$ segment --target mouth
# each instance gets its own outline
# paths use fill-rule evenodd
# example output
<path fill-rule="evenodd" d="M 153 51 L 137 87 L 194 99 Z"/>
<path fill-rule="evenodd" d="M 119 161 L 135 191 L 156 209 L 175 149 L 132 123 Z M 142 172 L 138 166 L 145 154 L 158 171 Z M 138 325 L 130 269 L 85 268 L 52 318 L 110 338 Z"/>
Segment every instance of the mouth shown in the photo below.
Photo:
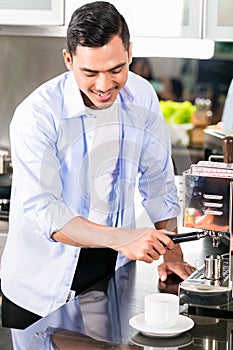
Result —
<path fill-rule="evenodd" d="M 108 91 L 103 93 L 104 92 L 100 92 L 91 90 L 92 93 L 96 96 L 97 96 L 97 97 L 100 102 L 104 102 L 110 100 L 113 94 L 113 91 L 117 89 L 118 88 L 113 88 L 115 89 L 112 89 Z"/>
<path fill-rule="evenodd" d="M 103 93 L 99 93 L 95 92 L 93 93 L 100 97 L 106 97 L 110 96 L 112 92 Z"/>

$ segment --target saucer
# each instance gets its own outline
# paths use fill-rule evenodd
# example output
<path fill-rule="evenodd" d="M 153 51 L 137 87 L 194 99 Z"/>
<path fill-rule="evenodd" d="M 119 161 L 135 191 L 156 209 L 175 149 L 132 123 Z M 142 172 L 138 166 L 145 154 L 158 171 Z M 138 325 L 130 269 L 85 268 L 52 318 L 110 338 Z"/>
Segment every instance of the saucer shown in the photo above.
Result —
<path fill-rule="evenodd" d="M 133 316 L 129 321 L 130 326 L 139 331 L 144 335 L 146 336 L 153 337 L 173 337 L 178 335 L 190 329 L 194 326 L 194 321 L 190 318 L 183 315 L 179 315 L 179 317 L 178 321 L 176 325 L 170 328 L 156 328 L 148 325 L 145 320 L 144 318 L 144 314 L 138 314 L 140 315 Z"/>

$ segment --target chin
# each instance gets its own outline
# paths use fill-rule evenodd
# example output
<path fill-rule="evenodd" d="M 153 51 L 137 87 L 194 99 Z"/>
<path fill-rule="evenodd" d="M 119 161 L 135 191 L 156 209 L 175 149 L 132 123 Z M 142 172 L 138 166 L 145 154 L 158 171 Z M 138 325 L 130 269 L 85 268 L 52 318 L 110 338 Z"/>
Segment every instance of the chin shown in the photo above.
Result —
<path fill-rule="evenodd" d="M 112 106 L 114 102 L 110 102 L 106 103 L 99 104 L 97 105 L 96 103 L 95 107 L 99 109 L 106 109 Z"/>
<path fill-rule="evenodd" d="M 84 102 L 87 107 L 99 109 L 105 109 L 111 107 L 116 100 L 117 96 L 117 94 L 114 94 L 110 99 L 105 101 L 101 101 L 100 99 L 96 98 L 95 94 L 91 93 L 86 93 L 82 92 Z"/>
<path fill-rule="evenodd" d="M 107 101 L 103 102 L 97 101 L 92 100 L 92 107 L 95 108 L 100 109 L 104 109 L 108 108 L 112 106 L 116 99 L 114 99 Z"/>

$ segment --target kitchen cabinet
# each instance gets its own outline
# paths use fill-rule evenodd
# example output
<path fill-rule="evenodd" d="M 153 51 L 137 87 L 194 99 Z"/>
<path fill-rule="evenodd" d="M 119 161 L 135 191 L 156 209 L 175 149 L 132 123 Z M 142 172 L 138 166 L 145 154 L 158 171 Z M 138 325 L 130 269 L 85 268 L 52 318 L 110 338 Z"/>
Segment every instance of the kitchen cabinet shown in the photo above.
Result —
<path fill-rule="evenodd" d="M 162 38 L 167 37 L 178 38 L 182 37 L 197 38 L 201 38 L 202 24 L 202 0 L 145 0 L 142 2 L 138 0 L 110 0 L 122 14 L 125 18 L 129 26 L 132 37 L 160 37 Z M 79 1 L 67 0 L 67 13 L 69 17 L 76 8 L 90 1 L 81 0 Z"/>
<path fill-rule="evenodd" d="M 202 58 L 204 59 L 212 57 L 214 50 L 214 42 L 210 40 L 199 40 L 203 38 L 203 4 L 204 0 L 145 0 L 142 2 L 138 0 L 109 0 L 116 6 L 126 19 L 129 27 L 134 47 L 134 56 L 149 57 L 171 57 Z M 45 0 L 35 3 L 44 4 L 44 9 L 33 9 L 18 8 L 26 1 L 28 8 L 32 8 L 31 0 L 24 0 L 18 3 L 17 1 L 0 0 L 0 35 L 7 35 L 65 37 L 68 23 L 74 10 L 84 4 L 93 0 Z M 60 22 L 48 21 L 45 15 L 48 12 L 53 13 L 57 19 L 60 18 Z M 9 4 L 15 3 L 16 9 L 9 8 Z M 51 9 L 46 11 L 45 6 L 51 3 Z M 20 16 L 19 13 L 28 14 L 28 17 Z M 11 17 L 11 22 L 7 21 L 7 17 Z M 3 7 L 2 3 L 5 3 L 5 10 Z M 8 16 L 4 15 L 4 11 Z"/>
<path fill-rule="evenodd" d="M 125 17 L 129 26 L 132 37 L 181 38 L 201 38 L 202 28 L 202 0 L 144 0 L 143 3 L 138 0 L 110 0 Z M 85 3 L 92 2 L 92 0 L 45 0 L 34 2 L 30 0 L 24 0 L 19 2 L 15 0 L 0 0 L 0 18 L 1 34 L 24 35 L 66 36 L 66 29 L 73 11 Z M 11 25 L 19 25 L 17 29 Z"/>
<path fill-rule="evenodd" d="M 141 39 L 164 38 L 214 39 L 212 40 L 233 41 L 233 0 L 145 0 L 142 2 L 138 0 L 110 0 L 125 17 L 129 26 L 132 37 Z M 63 37 L 66 36 L 66 29 L 73 11 L 80 6 L 94 0 L 44 0 L 38 1 L 24 0 L 20 1 L 14 0 L 0 0 L 0 23 L 1 35 L 7 34 L 12 35 L 39 35 Z"/>
<path fill-rule="evenodd" d="M 204 14 L 206 21 L 204 28 L 204 37 L 206 38 L 213 39 L 217 41 L 233 41 L 233 4 L 232 0 L 205 0 Z"/>
<path fill-rule="evenodd" d="M 118 0 L 115 4 L 119 3 L 117 8 L 121 9 L 128 22 L 132 36 L 139 37 L 162 37 L 178 38 L 182 37 L 197 38 L 201 36 L 201 0 L 172 0 L 174 1 L 166 0 L 145 0 L 142 2 L 132 0 L 125 2 L 127 1 Z"/>
<path fill-rule="evenodd" d="M 203 24 L 203 0 L 145 0 L 142 2 L 138 0 L 110 0 L 122 14 L 125 18 L 128 24 L 133 44 L 133 53 L 135 57 L 172 57 L 201 58 L 206 59 L 212 57 L 214 53 L 214 42 L 210 40 L 202 40 Z M 78 5 L 82 5 L 88 1 L 83 0 L 78 2 L 74 2 L 74 0 L 67 11 L 68 17 Z M 68 0 L 67 5 L 71 2 Z"/>
<path fill-rule="evenodd" d="M 14 0 L 0 0 L 0 24 L 3 25 L 64 25 L 64 0 L 42 0 L 38 1 L 24 0 L 20 1 Z"/>

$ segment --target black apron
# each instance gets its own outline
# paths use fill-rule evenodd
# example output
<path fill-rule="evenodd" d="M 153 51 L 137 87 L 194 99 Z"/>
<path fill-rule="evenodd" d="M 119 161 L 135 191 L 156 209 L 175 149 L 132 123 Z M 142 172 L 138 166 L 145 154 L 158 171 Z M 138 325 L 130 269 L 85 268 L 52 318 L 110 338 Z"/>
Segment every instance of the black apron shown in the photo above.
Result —
<path fill-rule="evenodd" d="M 117 252 L 109 248 L 81 248 L 80 254 L 73 279 L 71 289 L 76 291 L 76 295 L 93 288 L 95 290 L 100 290 L 104 291 L 107 290 L 108 282 L 115 271 L 115 267 L 117 256 Z M 41 316 L 35 314 L 25 309 L 20 307 L 7 298 L 2 293 L 2 326 L 11 328 L 24 329 L 40 319 L 41 319 Z M 98 284 L 101 280 L 104 283 Z"/>

